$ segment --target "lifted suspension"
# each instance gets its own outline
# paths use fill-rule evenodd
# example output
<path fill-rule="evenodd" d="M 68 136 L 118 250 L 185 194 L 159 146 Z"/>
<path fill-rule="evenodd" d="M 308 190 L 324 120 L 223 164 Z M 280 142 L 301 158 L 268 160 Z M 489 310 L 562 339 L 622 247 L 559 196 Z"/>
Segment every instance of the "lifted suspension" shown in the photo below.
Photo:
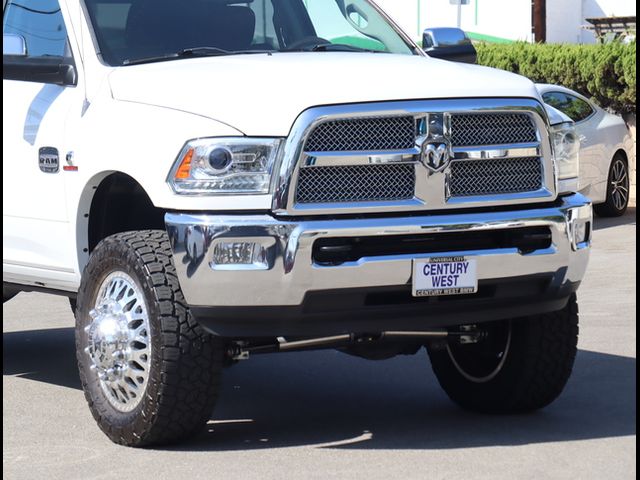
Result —
<path fill-rule="evenodd" d="M 466 325 L 460 327 L 460 331 L 450 331 L 442 329 L 437 329 L 425 331 L 386 331 L 373 334 L 357 334 L 353 333 L 331 336 L 292 340 L 288 340 L 283 337 L 278 337 L 275 342 L 256 345 L 243 341 L 234 341 L 229 344 L 226 352 L 227 358 L 235 361 L 248 359 L 251 354 L 258 354 L 338 348 L 352 345 L 373 344 L 377 342 L 392 341 L 444 341 L 455 339 L 462 344 L 477 343 L 484 338 L 485 332 L 478 330 L 477 325 Z"/>

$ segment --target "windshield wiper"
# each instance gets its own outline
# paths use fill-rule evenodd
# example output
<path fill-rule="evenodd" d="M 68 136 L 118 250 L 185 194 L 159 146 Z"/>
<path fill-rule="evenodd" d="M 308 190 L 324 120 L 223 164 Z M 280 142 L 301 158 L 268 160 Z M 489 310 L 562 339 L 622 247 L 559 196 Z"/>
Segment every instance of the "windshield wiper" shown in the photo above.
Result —
<path fill-rule="evenodd" d="M 378 53 L 388 53 L 383 51 L 358 47 L 346 44 L 339 44 L 323 43 L 308 46 L 303 48 L 295 49 L 289 49 L 283 51 L 292 52 L 355 52 Z"/>
<path fill-rule="evenodd" d="M 186 48 L 173 53 L 162 55 L 143 58 L 131 59 L 127 59 L 123 61 L 123 65 L 132 65 L 158 62 L 195 57 L 222 56 L 247 54 L 274 53 L 269 50 L 256 50 L 232 51 L 216 47 L 204 46 L 202 47 L 198 47 Z"/>

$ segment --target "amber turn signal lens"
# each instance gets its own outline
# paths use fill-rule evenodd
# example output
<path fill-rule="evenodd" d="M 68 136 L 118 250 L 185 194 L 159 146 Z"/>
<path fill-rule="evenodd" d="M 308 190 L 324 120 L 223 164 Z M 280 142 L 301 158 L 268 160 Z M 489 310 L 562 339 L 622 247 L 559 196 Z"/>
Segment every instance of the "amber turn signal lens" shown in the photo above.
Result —
<path fill-rule="evenodd" d="M 191 164 L 192 158 L 194 154 L 194 148 L 190 148 L 184 156 L 182 161 L 181 161 L 180 165 L 176 171 L 175 176 L 176 179 L 188 179 L 190 176 Z"/>

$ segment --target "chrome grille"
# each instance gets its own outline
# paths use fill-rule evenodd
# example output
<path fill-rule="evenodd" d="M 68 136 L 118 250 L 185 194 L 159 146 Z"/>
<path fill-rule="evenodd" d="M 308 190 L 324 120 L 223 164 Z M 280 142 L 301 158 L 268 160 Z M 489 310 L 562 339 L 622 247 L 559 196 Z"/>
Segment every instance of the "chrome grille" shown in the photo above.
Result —
<path fill-rule="evenodd" d="M 368 165 L 302 168 L 299 173 L 296 194 L 296 202 L 300 204 L 348 202 L 383 201 L 402 200 L 414 198 L 415 168 L 413 164 L 386 164 L 384 165 Z"/>
<path fill-rule="evenodd" d="M 353 151 L 376 150 L 393 150 L 406 149 L 414 147 L 416 136 L 416 123 L 413 116 L 398 116 L 396 117 L 382 117 L 336 120 L 321 123 L 312 132 L 305 145 L 305 151 L 314 152 Z"/>
<path fill-rule="evenodd" d="M 446 100 L 422 100 L 314 107 L 306 111 L 297 119 L 287 143 L 274 200 L 274 212 L 293 215 L 301 213 L 318 214 L 445 210 L 468 207 L 509 205 L 520 200 L 524 192 L 534 202 L 548 201 L 556 196 L 553 181 L 553 159 L 543 111 L 536 99 L 450 99 Z M 447 145 L 449 156 L 440 157 L 444 162 L 436 172 L 426 144 Z"/>
<path fill-rule="evenodd" d="M 459 160 L 452 162 L 449 187 L 451 196 L 456 197 L 489 195 L 536 191 L 543 187 L 543 172 L 540 158 L 535 157 L 528 157 L 524 158 L 498 159 L 466 160 Z"/>
<path fill-rule="evenodd" d="M 536 127 L 531 117 L 525 113 L 466 113 L 464 114 L 452 114 L 451 119 L 451 140 L 453 146 L 473 146 L 536 142 L 537 138 Z"/>

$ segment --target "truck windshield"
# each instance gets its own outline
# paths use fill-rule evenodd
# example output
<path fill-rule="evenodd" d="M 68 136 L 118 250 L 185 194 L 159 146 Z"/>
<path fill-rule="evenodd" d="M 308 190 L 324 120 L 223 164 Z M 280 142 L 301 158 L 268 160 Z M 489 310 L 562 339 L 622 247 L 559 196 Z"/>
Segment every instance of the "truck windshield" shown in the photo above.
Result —
<path fill-rule="evenodd" d="M 319 52 L 338 51 L 353 52 L 368 51 L 410 55 L 415 53 L 413 48 L 374 6 L 367 0 L 255 0 L 243 1 L 221 0 L 90 0 L 85 1 L 102 57 L 109 65 L 122 65 L 172 59 L 195 55 L 221 55 L 272 52 Z"/>

